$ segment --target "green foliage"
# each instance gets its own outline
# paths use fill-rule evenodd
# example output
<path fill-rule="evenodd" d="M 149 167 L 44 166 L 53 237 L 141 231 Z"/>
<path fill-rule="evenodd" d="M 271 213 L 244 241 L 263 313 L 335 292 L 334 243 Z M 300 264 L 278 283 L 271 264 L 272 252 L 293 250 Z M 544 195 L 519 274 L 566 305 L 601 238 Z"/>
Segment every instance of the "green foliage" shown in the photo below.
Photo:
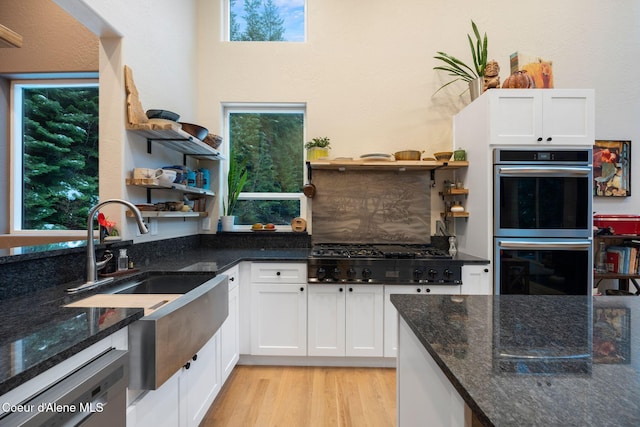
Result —
<path fill-rule="evenodd" d="M 255 193 L 299 193 L 303 182 L 303 113 L 231 113 L 230 118 L 230 143 L 232 147 L 232 158 L 239 164 L 245 165 L 249 176 L 244 191 Z M 282 224 L 289 224 L 291 219 L 299 216 L 299 202 L 259 200 L 254 201 L 242 201 L 237 204 L 235 209 L 239 224 L 252 224 L 256 222 Z"/>
<path fill-rule="evenodd" d="M 233 41 L 283 41 L 285 29 L 283 25 L 285 20 L 280 17 L 279 8 L 274 5 L 272 0 L 244 0 L 244 16 L 247 26 L 241 34 L 235 13 L 230 13 L 230 39 Z M 232 7 L 236 0 L 231 0 L 230 4 Z"/>
<path fill-rule="evenodd" d="M 327 137 L 317 137 L 306 143 L 305 144 L 305 148 L 307 149 L 315 147 L 322 148 L 330 148 L 330 139 Z"/>
<path fill-rule="evenodd" d="M 248 179 L 248 174 L 244 165 L 239 165 L 235 157 L 231 154 L 229 161 L 229 169 L 227 179 L 227 201 L 223 203 L 223 215 L 227 216 L 232 215 L 239 196 L 243 189 Z"/>
<path fill-rule="evenodd" d="M 478 29 L 474 21 L 471 21 L 473 31 L 475 38 L 475 44 L 470 35 L 467 35 L 472 55 L 473 63 L 473 68 L 469 66 L 457 58 L 446 53 L 438 51 L 434 58 L 446 63 L 443 65 L 434 67 L 434 70 L 439 70 L 448 72 L 450 76 L 455 77 L 453 80 L 445 84 L 438 89 L 436 93 L 445 87 L 459 80 L 468 82 L 484 76 L 487 62 L 487 52 L 488 40 L 486 32 L 482 38 Z"/>
<path fill-rule="evenodd" d="M 23 219 L 22 228 L 39 230 L 58 229 L 85 229 L 89 208 L 98 202 L 98 87 L 57 88 L 45 88 L 23 89 Z"/>

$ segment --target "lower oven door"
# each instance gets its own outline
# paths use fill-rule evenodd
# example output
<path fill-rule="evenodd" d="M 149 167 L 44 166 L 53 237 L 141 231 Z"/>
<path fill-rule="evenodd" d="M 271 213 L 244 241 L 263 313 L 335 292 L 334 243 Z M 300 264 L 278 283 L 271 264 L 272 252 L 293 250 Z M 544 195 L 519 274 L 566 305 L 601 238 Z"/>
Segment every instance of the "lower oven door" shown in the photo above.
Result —
<path fill-rule="evenodd" d="M 510 238 L 495 238 L 494 244 L 495 276 L 495 284 L 496 294 L 547 295 L 591 295 L 591 290 L 593 286 L 593 268 L 592 241 L 588 239 Z"/>

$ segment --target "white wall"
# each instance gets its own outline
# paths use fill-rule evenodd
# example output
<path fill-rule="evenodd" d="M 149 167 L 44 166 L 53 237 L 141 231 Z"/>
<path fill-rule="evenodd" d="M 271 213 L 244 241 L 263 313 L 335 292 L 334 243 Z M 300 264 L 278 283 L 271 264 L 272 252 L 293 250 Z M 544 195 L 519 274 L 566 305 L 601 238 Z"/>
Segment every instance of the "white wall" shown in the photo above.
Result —
<path fill-rule="evenodd" d="M 369 152 L 392 152 L 403 149 L 419 149 L 428 153 L 452 148 L 452 116 L 468 103 L 468 95 L 458 96 L 464 85 L 432 95 L 447 77 L 433 70 L 435 51 L 442 50 L 469 61 L 470 57 L 466 35 L 471 32 L 471 18 L 489 36 L 489 56 L 501 63 L 503 81 L 509 73 L 508 55 L 517 50 L 553 60 L 556 88 L 594 88 L 596 93 L 596 135 L 598 139 L 629 139 L 639 145 L 640 83 L 629 76 L 640 53 L 640 1 L 618 0 L 614 5 L 594 0 L 539 1 L 532 4 L 502 0 L 448 2 L 443 0 L 362 1 L 326 0 L 307 3 L 308 35 L 307 43 L 221 43 L 221 0 L 101 0 L 55 0 L 66 9 L 93 9 L 121 39 L 103 39 L 100 51 L 101 99 L 108 97 L 101 110 L 101 141 L 107 141 L 101 156 L 101 198 L 124 196 L 136 202 L 144 201 L 145 195 L 125 187 L 122 178 L 134 165 L 156 166 L 171 158 L 168 153 L 148 158 L 144 140 L 124 131 L 124 92 L 122 65 L 131 65 L 144 108 L 159 107 L 179 112 L 184 120 L 203 124 L 216 133 L 222 133 L 221 104 L 225 102 L 260 101 L 307 102 L 307 137 L 328 136 L 332 139 L 332 156 L 356 156 Z M 605 213 L 638 213 L 640 187 L 632 186 L 632 197 L 623 200 L 597 199 L 593 209 Z M 176 235 L 194 232 L 190 222 L 176 222 L 167 233 Z M 640 160 L 633 163 L 632 176 L 640 176 Z"/>
<path fill-rule="evenodd" d="M 250 101 L 307 102 L 307 137 L 328 136 L 332 139 L 332 156 L 356 156 L 370 152 L 392 152 L 403 149 L 424 150 L 428 153 L 452 148 L 452 117 L 469 102 L 468 94 L 458 96 L 465 88 L 463 84 L 432 96 L 448 77 L 432 69 L 438 64 L 433 57 L 437 51 L 444 51 L 469 62 L 471 58 L 467 39 L 472 18 L 489 39 L 489 58 L 500 62 L 502 82 L 509 75 L 509 55 L 517 50 L 553 61 L 555 88 L 594 88 L 596 93 L 596 138 L 601 139 L 629 139 L 640 145 L 640 82 L 627 76 L 640 55 L 640 1 L 620 0 L 612 4 L 595 0 L 538 1 L 534 3 L 500 0 L 451 2 L 443 0 L 404 0 L 393 2 L 378 0 L 363 2 L 336 0 L 311 1 L 307 3 L 308 41 L 304 43 L 226 43 L 220 41 L 222 32 L 221 1 L 198 0 L 198 53 L 200 58 L 198 81 L 198 119 L 212 130 L 222 129 L 220 103 Z M 623 200 L 595 199 L 594 208 L 598 212 L 639 213 L 640 187 L 633 185 L 631 197 Z M 640 177 L 640 157 L 636 156 L 631 176 Z"/>

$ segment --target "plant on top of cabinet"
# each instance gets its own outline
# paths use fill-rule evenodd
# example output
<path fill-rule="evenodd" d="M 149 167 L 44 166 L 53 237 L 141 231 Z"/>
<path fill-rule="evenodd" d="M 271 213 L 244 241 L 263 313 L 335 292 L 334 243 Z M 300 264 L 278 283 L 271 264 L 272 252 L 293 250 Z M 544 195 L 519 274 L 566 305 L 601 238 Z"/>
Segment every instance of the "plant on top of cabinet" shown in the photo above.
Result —
<path fill-rule="evenodd" d="M 480 33 L 473 19 L 471 22 L 474 35 L 475 35 L 475 44 L 470 35 L 467 34 L 472 55 L 473 63 L 471 67 L 461 60 L 444 52 L 438 51 L 434 58 L 444 62 L 445 65 L 436 66 L 433 70 L 440 70 L 448 72 L 454 79 L 440 87 L 436 92 L 461 79 L 469 84 L 469 89 L 472 94 L 472 100 L 475 99 L 474 92 L 477 97 L 480 93 L 480 90 L 476 91 L 474 90 L 482 87 L 487 65 L 487 54 L 488 40 L 486 32 L 482 38 Z"/>

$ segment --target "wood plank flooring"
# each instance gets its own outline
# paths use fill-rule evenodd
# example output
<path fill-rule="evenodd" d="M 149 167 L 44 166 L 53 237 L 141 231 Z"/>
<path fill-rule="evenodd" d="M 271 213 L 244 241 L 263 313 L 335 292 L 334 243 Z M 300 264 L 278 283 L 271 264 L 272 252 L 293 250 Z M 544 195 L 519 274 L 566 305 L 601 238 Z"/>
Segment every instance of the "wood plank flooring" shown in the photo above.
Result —
<path fill-rule="evenodd" d="M 389 427 L 396 425 L 396 370 L 391 368 L 362 368 L 247 366 L 237 365 L 205 417 L 201 427 L 307 427 Z"/>

